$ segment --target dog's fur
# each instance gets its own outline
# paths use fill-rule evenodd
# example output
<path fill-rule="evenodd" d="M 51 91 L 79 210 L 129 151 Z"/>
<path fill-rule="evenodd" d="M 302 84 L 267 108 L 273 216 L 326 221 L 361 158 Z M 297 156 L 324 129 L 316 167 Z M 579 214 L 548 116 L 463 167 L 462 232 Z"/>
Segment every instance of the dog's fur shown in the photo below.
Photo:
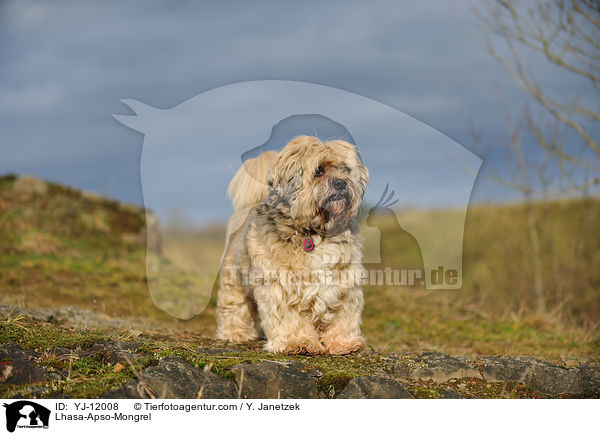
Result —
<path fill-rule="evenodd" d="M 362 349 L 365 343 L 360 330 L 363 296 L 360 283 L 353 280 L 332 284 L 325 279 L 326 272 L 344 273 L 348 276 L 359 276 L 364 271 L 361 261 L 361 240 L 354 220 L 368 181 L 368 171 L 359 158 L 355 146 L 340 140 L 323 142 L 312 136 L 298 136 L 288 143 L 280 153 L 267 152 L 245 162 L 231 182 L 229 192 L 234 204 L 234 213 L 229 222 L 227 246 L 223 257 L 217 313 L 218 317 L 217 338 L 236 342 L 243 342 L 259 338 L 254 322 L 258 311 L 267 341 L 266 350 L 279 353 L 344 354 Z M 315 247 L 312 252 L 304 252 L 303 243 L 306 237 L 313 238 Z M 247 273 L 261 280 L 249 282 Z"/>

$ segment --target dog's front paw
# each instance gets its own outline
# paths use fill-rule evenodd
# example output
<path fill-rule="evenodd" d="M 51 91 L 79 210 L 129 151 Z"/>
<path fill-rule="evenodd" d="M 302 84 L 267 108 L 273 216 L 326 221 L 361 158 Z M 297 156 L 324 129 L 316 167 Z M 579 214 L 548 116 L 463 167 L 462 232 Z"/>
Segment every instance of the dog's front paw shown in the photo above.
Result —
<path fill-rule="evenodd" d="M 301 354 L 316 355 L 325 353 L 325 350 L 322 344 L 316 339 L 300 339 L 288 340 L 276 339 L 274 340 L 270 340 L 266 343 L 265 348 L 268 351 L 276 353 L 289 354 Z"/>
<path fill-rule="evenodd" d="M 350 338 L 352 337 L 337 336 L 335 337 L 323 337 L 324 346 L 326 353 L 331 354 L 341 355 L 350 353 L 357 352 L 365 348 L 365 339 L 361 336 Z"/>

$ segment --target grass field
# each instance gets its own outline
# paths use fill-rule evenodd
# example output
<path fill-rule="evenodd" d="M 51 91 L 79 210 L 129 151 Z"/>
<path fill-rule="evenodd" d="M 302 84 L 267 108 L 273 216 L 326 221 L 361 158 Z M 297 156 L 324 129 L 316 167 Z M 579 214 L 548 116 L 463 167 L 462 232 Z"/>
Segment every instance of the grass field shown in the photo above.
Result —
<path fill-rule="evenodd" d="M 572 356 L 600 355 L 600 257 L 599 198 L 539 203 L 535 205 L 542 250 L 541 256 L 545 311 L 537 310 L 533 290 L 532 255 L 529 247 L 525 209 L 522 205 L 478 205 L 470 208 L 465 226 L 462 290 L 429 291 L 418 288 L 365 287 L 366 304 L 363 319 L 363 329 L 370 346 L 381 352 L 408 350 L 438 350 L 449 353 L 471 355 L 503 353 L 567 359 Z M 97 310 L 111 316 L 142 320 L 158 330 L 212 336 L 216 327 L 214 291 L 203 313 L 188 320 L 179 320 L 158 309 L 149 294 L 145 269 L 144 212 L 139 208 L 125 205 L 50 183 L 43 189 L 20 189 L 14 176 L 0 177 L 0 302 L 32 307 L 75 305 Z M 163 245 L 163 252 L 173 267 L 182 267 L 187 281 L 203 287 L 202 293 L 210 296 L 215 274 L 187 267 L 180 260 L 191 257 L 218 259 L 225 234 L 222 225 L 182 234 L 171 233 Z M 388 232 L 386 262 L 413 262 L 414 253 Z M 430 211 L 412 211 L 425 223 Z M 162 297 L 177 302 L 179 295 L 167 291 Z M 395 224 L 382 221 L 380 226 Z"/>

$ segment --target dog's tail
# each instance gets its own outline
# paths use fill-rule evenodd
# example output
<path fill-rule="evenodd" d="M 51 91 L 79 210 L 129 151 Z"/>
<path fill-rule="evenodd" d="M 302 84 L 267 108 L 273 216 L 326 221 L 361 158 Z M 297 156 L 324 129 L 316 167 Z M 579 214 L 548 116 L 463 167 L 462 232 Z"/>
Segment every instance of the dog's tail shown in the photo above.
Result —
<path fill-rule="evenodd" d="M 262 202 L 267 197 L 269 190 L 266 177 L 269 170 L 273 164 L 277 155 L 276 151 L 267 151 L 254 158 L 246 160 L 230 182 L 228 190 L 228 194 L 232 200 L 235 211 L 250 207 Z"/>

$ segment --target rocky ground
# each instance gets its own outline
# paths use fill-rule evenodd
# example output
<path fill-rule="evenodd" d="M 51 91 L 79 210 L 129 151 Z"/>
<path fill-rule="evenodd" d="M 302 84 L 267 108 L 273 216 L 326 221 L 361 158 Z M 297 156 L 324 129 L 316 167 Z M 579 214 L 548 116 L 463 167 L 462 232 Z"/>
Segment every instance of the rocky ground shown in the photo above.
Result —
<path fill-rule="evenodd" d="M 75 307 L 30 310 L 8 305 L 0 305 L 0 397 L 11 398 L 91 397 L 118 398 L 560 398 L 600 398 L 600 360 L 596 357 L 549 361 L 533 357 L 493 355 L 473 357 L 451 356 L 436 352 L 411 352 L 383 354 L 371 350 L 349 356 L 291 356 L 271 354 L 261 350 L 262 343 L 236 346 L 189 334 L 171 334 L 139 329 L 131 322 L 107 317 L 91 310 Z"/>

